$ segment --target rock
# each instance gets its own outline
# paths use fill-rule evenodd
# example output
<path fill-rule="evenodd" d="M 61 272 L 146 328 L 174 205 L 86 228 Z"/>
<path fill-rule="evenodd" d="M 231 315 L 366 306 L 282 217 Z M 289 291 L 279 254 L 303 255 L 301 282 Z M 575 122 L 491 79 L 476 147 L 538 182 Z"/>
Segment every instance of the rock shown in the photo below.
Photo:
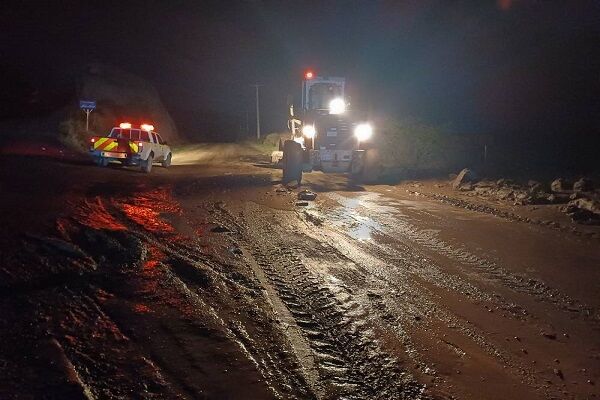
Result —
<path fill-rule="evenodd" d="M 236 246 L 232 246 L 228 248 L 229 252 L 230 252 L 235 255 L 243 255 L 243 251 L 238 247 Z"/>
<path fill-rule="evenodd" d="M 298 193 L 298 199 L 301 200 L 305 200 L 312 201 L 316 199 L 317 195 L 317 194 L 311 191 L 307 190 L 302 190 L 302 191 Z"/>
<path fill-rule="evenodd" d="M 458 185 L 458 190 L 463 191 L 472 191 L 473 189 L 473 185 L 470 183 L 466 183 L 459 186 Z"/>
<path fill-rule="evenodd" d="M 550 203 L 555 204 L 563 204 L 568 203 L 570 199 L 569 198 L 570 195 L 566 193 L 556 193 L 549 195 L 547 198 Z"/>
<path fill-rule="evenodd" d="M 562 192 L 568 190 L 568 185 L 566 181 L 562 178 L 558 178 L 553 181 L 550 186 L 551 187 L 551 191 L 555 193 Z"/>
<path fill-rule="evenodd" d="M 562 380 L 564 380 L 564 376 L 561 370 L 556 368 L 554 369 L 553 370 L 554 374 L 560 378 Z"/>
<path fill-rule="evenodd" d="M 454 180 L 452 184 L 453 189 L 457 189 L 462 185 L 468 183 L 473 183 L 476 179 L 476 174 L 472 171 L 469 169 L 465 168 L 460 172 Z"/>
<path fill-rule="evenodd" d="M 545 332 L 541 332 L 541 335 L 548 339 L 552 340 L 556 340 L 556 334 L 552 333 Z"/>
<path fill-rule="evenodd" d="M 529 187 L 528 192 L 532 195 L 536 195 L 540 193 L 544 192 L 544 188 L 542 184 L 538 182 L 533 181 L 529 181 L 530 183 L 532 182 L 536 182 L 532 185 L 528 185 Z"/>
<path fill-rule="evenodd" d="M 568 207 L 570 206 L 574 207 L 591 212 L 592 213 L 600 216 L 600 201 L 588 198 L 581 198 L 570 201 L 567 205 Z"/>
<path fill-rule="evenodd" d="M 600 203 L 599 201 L 587 198 L 581 198 L 572 200 L 565 206 L 560 209 L 572 218 L 571 219 L 575 222 L 588 225 L 596 225 L 600 224 Z"/>
<path fill-rule="evenodd" d="M 495 181 L 482 180 L 474 184 L 474 187 L 477 188 L 492 190 L 490 189 L 496 189 L 498 186 Z"/>
<path fill-rule="evenodd" d="M 585 192 L 592 191 L 594 188 L 592 181 L 588 179 L 584 178 L 581 178 L 575 182 L 573 186 L 573 190 L 577 192 Z"/>
<path fill-rule="evenodd" d="M 496 181 L 497 186 L 507 186 L 511 187 L 515 185 L 513 180 L 510 179 L 502 178 Z"/>
<path fill-rule="evenodd" d="M 570 200 L 574 200 L 579 199 L 584 197 L 584 195 L 580 192 L 582 191 L 576 191 L 570 195 L 569 198 Z"/>

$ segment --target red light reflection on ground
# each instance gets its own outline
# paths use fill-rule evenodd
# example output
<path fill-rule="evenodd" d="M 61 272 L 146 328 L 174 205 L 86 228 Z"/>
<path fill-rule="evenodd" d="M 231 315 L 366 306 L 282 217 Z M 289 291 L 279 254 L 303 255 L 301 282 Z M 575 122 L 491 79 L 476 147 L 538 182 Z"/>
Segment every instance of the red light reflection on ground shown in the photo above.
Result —
<path fill-rule="evenodd" d="M 92 200 L 87 200 L 77 206 L 73 215 L 76 221 L 77 221 L 83 225 L 96 229 L 119 230 L 127 230 L 127 228 L 108 212 L 100 197 L 97 197 Z"/>
<path fill-rule="evenodd" d="M 153 312 L 148 306 L 140 303 L 133 305 L 133 309 L 136 313 L 143 314 L 149 313 Z"/>
<path fill-rule="evenodd" d="M 164 213 L 181 214 L 182 210 L 178 203 L 171 197 L 170 188 L 162 188 L 142 193 L 120 204 L 122 210 L 128 218 L 145 229 L 152 232 L 163 232 L 171 233 L 176 230 L 169 224 L 160 218 L 160 214 Z"/>

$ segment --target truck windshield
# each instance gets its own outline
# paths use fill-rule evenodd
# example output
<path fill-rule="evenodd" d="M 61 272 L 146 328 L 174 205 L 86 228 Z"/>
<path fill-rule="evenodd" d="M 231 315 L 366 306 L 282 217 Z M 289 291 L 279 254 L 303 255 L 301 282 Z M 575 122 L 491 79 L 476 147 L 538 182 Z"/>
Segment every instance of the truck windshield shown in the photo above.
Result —
<path fill-rule="evenodd" d="M 343 88 L 339 85 L 328 83 L 317 83 L 310 88 L 309 93 L 309 109 L 317 110 L 320 109 L 327 109 L 329 106 L 329 102 L 335 98 L 343 96 Z"/>
<path fill-rule="evenodd" d="M 119 136 L 121 133 L 121 129 L 119 128 L 113 128 L 108 136 L 108 137 L 115 138 L 119 137 Z"/>

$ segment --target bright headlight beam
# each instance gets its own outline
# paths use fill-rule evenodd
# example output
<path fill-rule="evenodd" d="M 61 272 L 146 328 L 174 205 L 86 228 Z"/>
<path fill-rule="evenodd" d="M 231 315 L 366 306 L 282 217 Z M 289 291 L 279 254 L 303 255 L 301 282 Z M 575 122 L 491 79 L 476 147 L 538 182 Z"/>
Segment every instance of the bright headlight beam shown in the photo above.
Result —
<path fill-rule="evenodd" d="M 368 140 L 372 135 L 372 127 L 370 124 L 366 123 L 361 123 L 356 126 L 354 130 L 355 137 L 360 141 L 362 142 Z"/>
<path fill-rule="evenodd" d="M 304 125 L 302 129 L 302 134 L 309 139 L 314 137 L 316 133 L 315 127 L 312 125 Z"/>
<path fill-rule="evenodd" d="M 345 101 L 341 98 L 335 98 L 329 102 L 329 113 L 332 114 L 342 114 L 345 112 L 346 106 Z"/>

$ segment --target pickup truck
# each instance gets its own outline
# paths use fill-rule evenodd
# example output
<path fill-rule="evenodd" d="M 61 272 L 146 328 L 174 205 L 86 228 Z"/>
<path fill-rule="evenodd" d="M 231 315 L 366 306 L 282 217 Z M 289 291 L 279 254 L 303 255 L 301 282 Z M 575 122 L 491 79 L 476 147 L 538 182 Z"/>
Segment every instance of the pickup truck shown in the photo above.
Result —
<path fill-rule="evenodd" d="M 90 138 L 90 152 L 96 164 L 103 167 L 107 166 L 109 162 L 118 162 L 122 165 L 138 165 L 144 173 L 150 173 L 153 163 L 160 162 L 164 168 L 168 168 L 171 163 L 172 153 L 170 148 L 158 133 L 154 131 L 154 126 L 147 124 L 143 124 L 138 128 L 133 128 L 130 123 L 122 123 L 117 127 L 112 128 L 110 133 L 106 136 L 94 136 Z"/>

